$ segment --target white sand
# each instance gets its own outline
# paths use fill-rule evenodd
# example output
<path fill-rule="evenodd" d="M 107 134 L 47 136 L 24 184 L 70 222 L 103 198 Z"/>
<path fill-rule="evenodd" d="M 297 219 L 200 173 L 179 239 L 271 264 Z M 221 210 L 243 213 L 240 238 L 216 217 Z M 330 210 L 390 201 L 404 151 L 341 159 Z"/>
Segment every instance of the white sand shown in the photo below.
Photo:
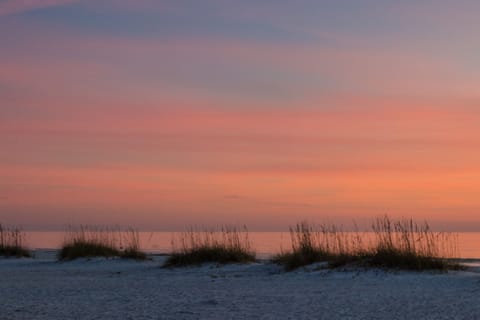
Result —
<path fill-rule="evenodd" d="M 56 262 L 52 253 L 42 253 L 35 259 L 0 259 L 0 319 L 476 319 L 480 318 L 480 274 L 476 268 L 466 271 L 445 274 L 431 273 L 368 271 L 349 271 L 307 270 L 285 273 L 277 266 L 265 263 L 217 267 L 212 265 L 171 270 L 158 268 L 164 257 L 156 257 L 154 261 L 142 262 L 96 259 L 90 261 Z"/>

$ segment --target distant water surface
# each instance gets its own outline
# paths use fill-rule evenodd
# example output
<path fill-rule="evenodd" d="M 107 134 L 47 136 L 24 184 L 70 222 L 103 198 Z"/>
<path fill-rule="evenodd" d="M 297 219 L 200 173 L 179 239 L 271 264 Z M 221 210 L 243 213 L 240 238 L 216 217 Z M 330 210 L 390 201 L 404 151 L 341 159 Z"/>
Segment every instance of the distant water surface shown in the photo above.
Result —
<path fill-rule="evenodd" d="M 260 258 L 266 258 L 283 250 L 288 250 L 290 247 L 290 236 L 288 232 L 249 232 L 249 238 L 257 254 Z M 178 239 L 181 233 L 175 232 L 139 232 L 142 250 L 153 253 L 170 253 L 172 246 L 172 239 Z M 65 232 L 44 232 L 31 231 L 26 232 L 27 244 L 31 249 L 59 249 L 65 236 Z M 458 234 L 458 251 L 461 258 L 480 258 L 480 232 L 463 232 Z"/>

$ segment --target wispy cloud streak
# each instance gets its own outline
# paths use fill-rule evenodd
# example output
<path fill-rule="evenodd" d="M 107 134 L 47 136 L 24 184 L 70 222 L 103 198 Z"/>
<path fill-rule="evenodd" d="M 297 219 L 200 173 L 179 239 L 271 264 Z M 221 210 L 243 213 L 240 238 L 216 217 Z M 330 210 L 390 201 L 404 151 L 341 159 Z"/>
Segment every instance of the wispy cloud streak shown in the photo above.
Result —
<path fill-rule="evenodd" d="M 77 0 L 7 0 L 0 2 L 0 16 L 6 16 L 20 13 L 28 11 L 42 8 L 55 6 L 68 4 L 79 1 Z"/>

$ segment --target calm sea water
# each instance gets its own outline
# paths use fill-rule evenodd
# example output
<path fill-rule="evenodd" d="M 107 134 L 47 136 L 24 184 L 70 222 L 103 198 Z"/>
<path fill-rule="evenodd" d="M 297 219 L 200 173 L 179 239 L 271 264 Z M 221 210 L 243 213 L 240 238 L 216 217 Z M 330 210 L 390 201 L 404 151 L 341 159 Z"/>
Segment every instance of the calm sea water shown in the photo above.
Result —
<path fill-rule="evenodd" d="M 290 236 L 288 232 L 249 232 L 249 238 L 259 257 L 265 258 L 277 253 L 290 247 Z M 142 250 L 154 253 L 167 253 L 171 251 L 173 237 L 178 239 L 179 233 L 171 232 L 140 232 L 140 239 Z M 61 245 L 65 235 L 65 232 L 26 232 L 27 244 L 31 249 L 58 249 Z M 480 232 L 466 232 L 462 233 L 458 233 L 458 250 L 461 258 L 480 258 Z"/>

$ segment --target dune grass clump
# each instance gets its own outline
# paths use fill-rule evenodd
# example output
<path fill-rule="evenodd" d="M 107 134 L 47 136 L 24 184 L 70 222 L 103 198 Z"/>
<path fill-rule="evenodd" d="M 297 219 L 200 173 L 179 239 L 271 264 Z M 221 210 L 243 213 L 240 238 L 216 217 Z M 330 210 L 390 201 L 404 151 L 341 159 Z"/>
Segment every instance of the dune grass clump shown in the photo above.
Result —
<path fill-rule="evenodd" d="M 358 232 L 354 233 L 344 232 L 341 227 L 331 224 L 324 224 L 317 226 L 312 225 L 307 222 L 301 222 L 290 228 L 291 246 L 291 251 L 283 252 L 274 257 L 273 261 L 284 266 L 287 271 L 291 271 L 300 267 L 319 262 L 327 262 L 332 266 L 341 265 L 351 261 L 355 260 L 358 254 L 363 251 L 362 246 L 362 240 Z"/>
<path fill-rule="evenodd" d="M 9 257 L 32 257 L 29 251 L 25 245 L 25 234 L 20 228 L 16 227 L 7 227 L 0 224 L 0 256 Z"/>
<path fill-rule="evenodd" d="M 248 232 L 245 226 L 240 229 L 233 226 L 224 226 L 217 230 L 197 230 L 193 228 L 186 232 L 182 233 L 178 239 L 173 239 L 172 242 L 173 251 L 165 263 L 163 267 L 177 267 L 193 265 L 199 265 L 203 263 L 217 263 L 221 264 L 238 263 L 249 263 L 255 261 L 255 254 L 251 247 L 251 244 L 248 237 Z"/>
<path fill-rule="evenodd" d="M 376 219 L 372 225 L 372 229 L 375 236 L 374 246 L 369 251 L 366 256 L 368 262 L 371 266 L 412 270 L 442 270 L 457 269 L 461 268 L 459 264 L 452 261 L 452 259 L 458 256 L 457 236 L 455 234 L 446 232 L 435 232 L 431 230 L 427 222 L 419 224 L 410 219 L 404 219 L 396 221 L 391 221 L 387 216 Z"/>
<path fill-rule="evenodd" d="M 85 258 L 100 257 L 111 258 L 116 257 L 140 260 L 145 260 L 147 257 L 145 253 L 140 250 L 140 244 L 138 232 L 132 229 L 123 230 L 119 228 L 90 226 L 86 226 L 82 225 L 77 227 L 71 226 L 68 227 L 63 244 L 58 254 L 58 260 L 73 260 L 79 258 Z"/>
<path fill-rule="evenodd" d="M 341 227 L 330 225 L 313 226 L 305 222 L 301 223 L 290 229 L 291 240 L 292 244 L 291 251 L 281 253 L 274 257 L 273 261 L 284 266 L 287 271 L 318 262 L 327 262 L 329 266 L 333 268 L 352 264 L 356 264 L 365 267 L 376 267 L 392 269 L 419 270 L 445 270 L 458 269 L 461 267 L 451 259 L 458 256 L 457 243 L 457 237 L 451 233 L 432 231 L 427 223 L 418 224 L 411 220 L 404 220 L 393 221 L 386 216 L 376 219 L 372 225 L 372 232 L 344 232 Z"/>

